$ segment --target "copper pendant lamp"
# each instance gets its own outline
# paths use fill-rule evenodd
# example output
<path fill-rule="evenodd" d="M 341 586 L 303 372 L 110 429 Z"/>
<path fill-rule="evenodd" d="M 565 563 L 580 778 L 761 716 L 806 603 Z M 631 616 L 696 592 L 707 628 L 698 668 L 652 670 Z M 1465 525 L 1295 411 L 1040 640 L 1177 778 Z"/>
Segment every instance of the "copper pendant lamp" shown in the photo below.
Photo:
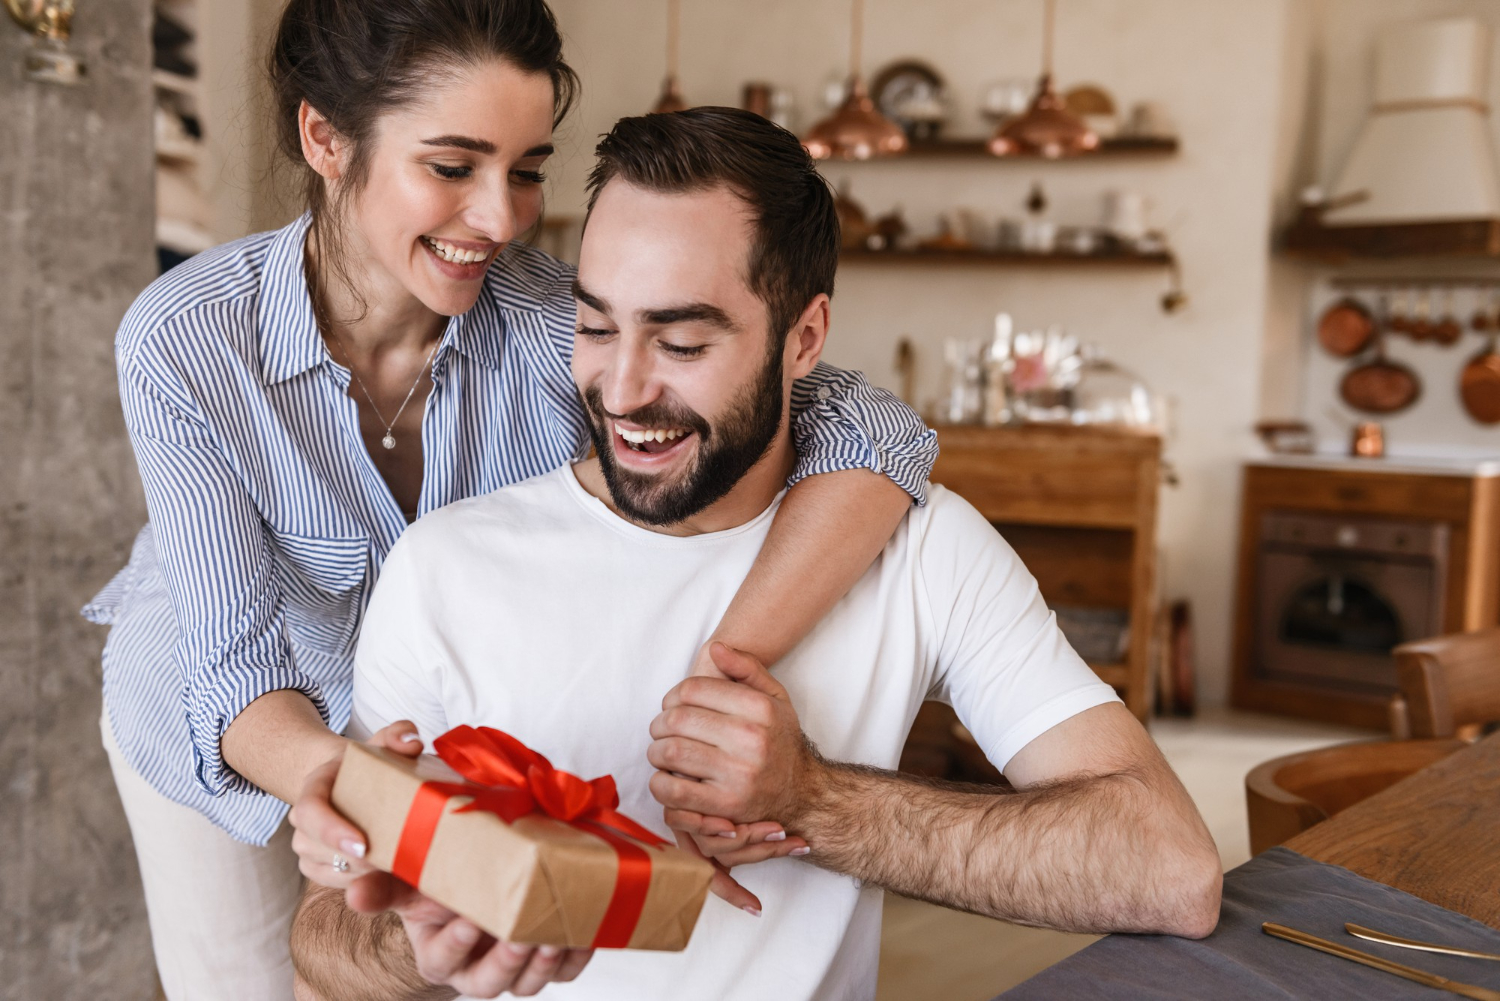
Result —
<path fill-rule="evenodd" d="M 902 154 L 908 149 L 908 139 L 900 127 L 880 113 L 873 103 L 860 73 L 862 34 L 863 0 L 852 0 L 851 72 L 845 100 L 832 114 L 815 124 L 803 139 L 803 144 L 815 159 L 860 160 Z"/>
<path fill-rule="evenodd" d="M 686 110 L 688 106 L 679 89 L 678 78 L 679 30 L 680 24 L 680 0 L 668 0 L 667 65 L 667 74 L 663 82 L 662 92 L 650 113 L 668 113 Z"/>
<path fill-rule="evenodd" d="M 1083 154 L 1097 150 L 1100 138 L 1086 126 L 1082 120 L 1068 110 L 1065 103 L 1052 87 L 1052 53 L 1055 13 L 1055 0 L 1045 0 L 1043 68 L 1033 100 L 1025 112 L 1000 126 L 987 145 L 988 151 L 997 156 L 1038 156 L 1046 158 L 1058 158 Z"/>

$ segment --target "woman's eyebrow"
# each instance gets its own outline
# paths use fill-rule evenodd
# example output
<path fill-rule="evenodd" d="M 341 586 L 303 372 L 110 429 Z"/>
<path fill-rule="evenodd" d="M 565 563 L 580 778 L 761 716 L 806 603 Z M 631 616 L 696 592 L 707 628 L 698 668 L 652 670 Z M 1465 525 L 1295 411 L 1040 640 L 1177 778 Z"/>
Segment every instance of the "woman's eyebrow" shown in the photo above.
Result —
<path fill-rule="evenodd" d="M 487 140 L 459 135 L 445 135 L 434 138 L 419 140 L 422 145 L 457 148 L 486 155 L 494 155 L 497 151 L 497 145 Z M 548 156 L 555 152 L 553 143 L 543 143 L 526 150 L 521 159 Z"/>

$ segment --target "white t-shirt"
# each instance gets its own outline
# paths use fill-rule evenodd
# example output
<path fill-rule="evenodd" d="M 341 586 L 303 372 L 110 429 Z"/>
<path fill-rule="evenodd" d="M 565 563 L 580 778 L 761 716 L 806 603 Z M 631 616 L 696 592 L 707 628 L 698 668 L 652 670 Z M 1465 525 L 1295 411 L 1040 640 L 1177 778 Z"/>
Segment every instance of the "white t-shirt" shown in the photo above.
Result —
<path fill-rule="evenodd" d="M 416 522 L 391 551 L 367 611 L 356 658 L 353 732 L 362 735 L 403 717 L 415 722 L 425 743 L 457 724 L 493 726 L 510 733 L 584 779 L 612 773 L 626 814 L 667 837 L 661 810 L 648 791 L 648 726 L 737 591 L 762 545 L 779 500 L 754 520 L 729 531 L 691 537 L 670 537 L 629 524 L 582 488 L 569 466 L 534 479 L 445 507 Z M 993 763 L 1002 768 L 1028 742 L 1074 714 L 1117 698 L 1070 649 L 1019 557 L 968 503 L 940 487 L 932 487 L 927 507 L 912 509 L 876 564 L 773 673 L 789 692 L 805 731 L 827 759 L 894 769 L 920 703 L 930 697 L 951 703 Z M 575 982 L 546 987 L 542 998 L 659 1001 L 869 999 L 875 994 L 883 891 L 793 857 L 736 868 L 735 877 L 761 898 L 765 913 L 757 919 L 709 895 L 688 947 L 680 953 L 600 950 Z"/>

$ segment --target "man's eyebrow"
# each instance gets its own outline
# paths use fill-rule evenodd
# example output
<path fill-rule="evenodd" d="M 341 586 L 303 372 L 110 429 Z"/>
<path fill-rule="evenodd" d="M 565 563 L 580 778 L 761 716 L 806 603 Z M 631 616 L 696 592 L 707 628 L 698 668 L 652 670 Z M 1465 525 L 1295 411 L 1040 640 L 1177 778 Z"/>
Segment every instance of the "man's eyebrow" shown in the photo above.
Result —
<path fill-rule="evenodd" d="M 572 283 L 572 292 L 575 299 L 599 313 L 609 316 L 609 305 L 605 300 L 587 290 L 576 277 Z"/>
<path fill-rule="evenodd" d="M 708 303 L 699 302 L 677 306 L 640 310 L 637 314 L 638 321 L 644 325 L 653 326 L 663 326 L 688 323 L 701 323 L 730 332 L 737 332 L 739 327 L 723 309 Z"/>

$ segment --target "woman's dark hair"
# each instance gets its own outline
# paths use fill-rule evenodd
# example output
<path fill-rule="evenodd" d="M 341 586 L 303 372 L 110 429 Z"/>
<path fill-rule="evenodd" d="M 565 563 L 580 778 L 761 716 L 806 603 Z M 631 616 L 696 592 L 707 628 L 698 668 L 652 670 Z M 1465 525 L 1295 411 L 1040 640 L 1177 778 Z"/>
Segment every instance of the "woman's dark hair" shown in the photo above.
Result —
<path fill-rule="evenodd" d="M 774 352 L 811 301 L 820 293 L 832 296 L 840 248 L 840 226 L 831 190 L 797 136 L 752 112 L 722 107 L 699 107 L 684 111 L 620 119 L 596 147 L 598 158 L 588 180 L 590 212 L 608 181 L 618 177 L 633 185 L 662 193 L 692 192 L 723 184 L 747 202 L 756 223 L 746 276 L 749 287 L 767 306 L 771 331 L 771 348 Z"/>
<path fill-rule="evenodd" d="M 436 71 L 498 59 L 526 72 L 547 73 L 554 87 L 554 126 L 563 121 L 578 93 L 578 78 L 562 57 L 562 40 L 554 15 L 544 0 L 290 0 L 280 19 L 269 60 L 278 146 L 291 162 L 302 167 L 304 205 L 311 214 L 316 257 L 315 278 L 333 274 L 349 285 L 348 275 L 340 262 L 341 241 L 336 222 L 341 205 L 328 203 L 322 178 L 304 162 L 298 123 L 299 107 L 304 100 L 324 117 L 352 149 L 338 201 L 358 191 L 367 179 L 371 141 L 380 116 L 413 100 Z M 314 289 L 315 309 L 323 308 Z"/>

